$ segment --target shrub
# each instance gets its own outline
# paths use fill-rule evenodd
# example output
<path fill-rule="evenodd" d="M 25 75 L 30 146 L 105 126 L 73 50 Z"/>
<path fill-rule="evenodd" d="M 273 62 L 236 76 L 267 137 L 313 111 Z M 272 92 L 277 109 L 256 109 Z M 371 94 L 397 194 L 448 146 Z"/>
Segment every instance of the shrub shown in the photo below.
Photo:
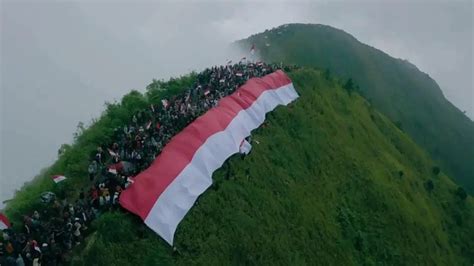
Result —
<path fill-rule="evenodd" d="M 331 73 L 329 69 L 325 69 L 324 74 L 323 72 L 323 76 L 326 80 L 330 81 L 328 80 L 331 80 Z"/>
<path fill-rule="evenodd" d="M 467 194 L 465 190 L 461 187 L 458 187 L 455 193 L 460 199 L 464 201 L 465 199 L 466 201 L 467 195 Z"/>
<path fill-rule="evenodd" d="M 432 180 L 431 179 L 425 182 L 425 189 L 429 192 L 431 192 L 434 188 L 434 184 Z"/>
<path fill-rule="evenodd" d="M 432 172 L 434 175 L 438 175 L 440 172 L 440 168 L 437 166 L 436 166 L 432 168 Z"/>
<path fill-rule="evenodd" d="M 355 87 L 352 78 L 349 78 L 346 82 L 343 87 L 349 94 L 351 94 Z"/>

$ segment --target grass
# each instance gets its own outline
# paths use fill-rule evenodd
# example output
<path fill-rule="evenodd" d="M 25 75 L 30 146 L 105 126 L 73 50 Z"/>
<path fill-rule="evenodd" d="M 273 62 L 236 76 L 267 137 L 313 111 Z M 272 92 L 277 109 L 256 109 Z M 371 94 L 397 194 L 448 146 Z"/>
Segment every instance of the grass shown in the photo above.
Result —
<path fill-rule="evenodd" d="M 462 201 L 453 192 L 459 187 L 444 173 L 434 176 L 432 172 L 434 161 L 403 132 L 356 93 L 349 95 L 336 80 L 326 80 L 319 71 L 303 68 L 290 74 L 301 97 L 288 107 L 280 107 L 268 116 L 266 124 L 253 132 L 254 145 L 252 153 L 243 160 L 235 155 L 230 161 L 230 180 L 225 180 L 226 169 L 220 169 L 213 175 L 214 185 L 202 195 L 178 228 L 175 239 L 176 252 L 144 225 L 136 216 L 119 211 L 106 214 L 95 221 L 93 227 L 96 231 L 90 238 L 88 247 L 77 252 L 73 265 L 139 265 L 250 264 L 309 265 L 322 264 L 415 265 L 419 264 L 440 265 L 470 265 L 474 260 L 474 204 L 472 196 Z M 430 179 L 434 184 L 434 190 L 428 191 L 424 185 Z"/>
<path fill-rule="evenodd" d="M 420 146 L 430 154 L 442 171 L 451 176 L 461 185 L 472 194 L 474 193 L 474 165 L 471 160 L 474 156 L 474 122 L 459 110 L 445 98 L 440 88 L 432 78 L 407 61 L 393 58 L 381 51 L 360 42 L 352 36 L 343 31 L 328 26 L 309 24 L 291 24 L 254 35 L 238 43 L 247 49 L 252 43 L 256 44 L 261 57 L 268 62 L 282 62 L 286 64 L 295 64 L 325 69 L 345 79 L 352 78 L 360 87 L 360 92 L 373 103 L 374 107 L 381 111 L 385 116 L 399 123 L 406 133 Z"/>

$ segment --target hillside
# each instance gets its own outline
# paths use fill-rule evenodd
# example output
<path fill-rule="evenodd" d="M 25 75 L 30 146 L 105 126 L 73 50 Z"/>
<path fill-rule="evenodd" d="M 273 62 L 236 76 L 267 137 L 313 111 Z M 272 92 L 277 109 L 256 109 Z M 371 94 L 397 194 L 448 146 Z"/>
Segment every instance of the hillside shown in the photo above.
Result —
<path fill-rule="evenodd" d="M 325 25 L 297 24 L 288 24 L 252 36 L 237 43 L 246 49 L 255 43 L 261 57 L 266 61 L 283 62 L 287 64 L 297 64 L 303 66 L 310 66 L 326 69 L 344 78 L 351 78 L 360 85 L 361 93 L 372 102 L 374 106 L 402 128 L 406 132 L 440 164 L 442 171 L 453 177 L 471 193 L 474 193 L 474 165 L 472 161 L 474 157 L 474 123 L 444 97 L 441 90 L 434 80 L 407 61 L 393 58 L 381 51 L 360 42 L 346 32 Z"/>
<path fill-rule="evenodd" d="M 214 175 L 215 185 L 205 193 L 179 226 L 176 234 L 174 251 L 135 216 L 119 211 L 107 213 L 94 222 L 92 235 L 76 254 L 73 265 L 144 265 L 173 264 L 182 265 L 205 264 L 279 264 L 284 265 L 361 264 L 414 265 L 418 264 L 441 265 L 471 265 L 474 260 L 474 204 L 473 197 L 462 198 L 455 192 L 459 189 L 444 172 L 434 176 L 432 169 L 436 164 L 403 132 L 371 106 L 366 100 L 354 93 L 350 94 L 342 88 L 338 81 L 316 70 L 304 69 L 289 73 L 301 97 L 288 107 L 281 107 L 267 117 L 268 123 L 254 132 L 253 137 L 256 141 L 252 153 L 243 160 L 236 156 L 230 160 L 230 169 L 220 169 Z M 126 106 L 120 105 L 99 120 L 99 124 L 121 113 Z M 186 80 L 175 80 L 179 85 L 186 84 Z M 152 88 L 149 96 L 158 90 Z M 87 129 L 84 135 L 92 136 Z M 229 170 L 230 180 L 225 179 Z"/>

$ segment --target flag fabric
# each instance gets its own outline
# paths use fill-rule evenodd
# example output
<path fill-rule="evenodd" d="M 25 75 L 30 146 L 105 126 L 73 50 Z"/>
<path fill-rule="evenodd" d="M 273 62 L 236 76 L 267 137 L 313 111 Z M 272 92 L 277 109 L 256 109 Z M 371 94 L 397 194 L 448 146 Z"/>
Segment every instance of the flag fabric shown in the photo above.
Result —
<path fill-rule="evenodd" d="M 243 76 L 243 74 L 239 72 L 235 74 L 236 76 L 241 77 Z"/>
<path fill-rule="evenodd" d="M 145 224 L 158 234 L 167 242 L 172 245 L 177 226 L 193 205 L 198 197 L 212 184 L 212 173 L 220 167 L 228 157 L 238 152 L 241 141 L 264 122 L 266 114 L 280 105 L 287 105 L 299 97 L 291 81 L 283 71 L 279 70 L 261 78 L 253 78 L 249 80 L 234 93 L 221 99 L 217 105 L 195 120 L 182 131 L 175 135 L 149 167 L 134 178 L 135 182 L 122 192 L 120 199 L 120 203 L 124 208 L 141 217 Z"/>
<path fill-rule="evenodd" d="M 208 89 L 207 88 L 204 92 L 204 94 L 206 97 L 209 93 L 210 95 L 210 90 Z"/>
<path fill-rule="evenodd" d="M 109 166 L 108 167 L 108 172 L 109 172 L 113 174 L 117 174 L 117 173 L 122 171 L 123 169 L 123 164 L 122 162 L 118 162 L 118 163 L 113 164 Z"/>
<path fill-rule="evenodd" d="M 4 214 L 0 213 L 0 230 L 2 230 L 7 229 L 11 227 L 11 223 L 10 222 L 6 216 Z"/>
<path fill-rule="evenodd" d="M 152 124 L 152 121 L 149 121 L 146 126 L 147 131 L 151 126 Z"/>
<path fill-rule="evenodd" d="M 167 99 L 162 99 L 162 101 L 161 101 L 163 105 L 164 108 L 166 109 L 169 105 L 169 103 Z"/>
<path fill-rule="evenodd" d="M 119 155 L 110 149 L 108 149 L 109 154 L 114 157 L 119 157 Z"/>
<path fill-rule="evenodd" d="M 52 178 L 55 183 L 58 183 L 63 181 L 66 180 L 66 177 L 62 175 L 54 175 Z"/>
<path fill-rule="evenodd" d="M 242 154 L 244 154 L 248 155 L 250 152 L 252 148 L 252 146 L 247 140 L 243 139 L 241 143 L 239 148 L 239 152 Z"/>
<path fill-rule="evenodd" d="M 39 251 L 37 252 L 42 253 L 41 249 L 38 247 L 40 246 L 34 245 L 34 250 Z"/>

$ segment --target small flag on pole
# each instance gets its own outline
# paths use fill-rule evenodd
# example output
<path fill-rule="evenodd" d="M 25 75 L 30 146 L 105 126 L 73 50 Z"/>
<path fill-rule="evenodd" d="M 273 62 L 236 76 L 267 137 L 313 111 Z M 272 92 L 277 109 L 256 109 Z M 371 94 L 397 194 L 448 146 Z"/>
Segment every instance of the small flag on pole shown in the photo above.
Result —
<path fill-rule="evenodd" d="M 56 175 L 52 177 L 52 178 L 55 183 L 58 183 L 63 181 L 67 178 L 65 176 L 61 175 Z"/>
<path fill-rule="evenodd" d="M 204 94 L 206 97 L 209 93 L 210 95 L 210 90 L 208 89 L 207 88 L 204 92 Z"/>
<path fill-rule="evenodd" d="M 34 250 L 39 251 L 37 252 L 42 253 L 40 248 L 36 245 L 34 245 Z"/>
<path fill-rule="evenodd" d="M 11 227 L 11 223 L 10 222 L 6 216 L 4 214 L 0 213 L 0 230 L 2 230 L 7 229 Z"/>
<path fill-rule="evenodd" d="M 248 155 L 250 152 L 252 148 L 252 146 L 247 140 L 243 139 L 241 143 L 239 148 L 239 152 L 242 154 L 244 154 Z"/>

